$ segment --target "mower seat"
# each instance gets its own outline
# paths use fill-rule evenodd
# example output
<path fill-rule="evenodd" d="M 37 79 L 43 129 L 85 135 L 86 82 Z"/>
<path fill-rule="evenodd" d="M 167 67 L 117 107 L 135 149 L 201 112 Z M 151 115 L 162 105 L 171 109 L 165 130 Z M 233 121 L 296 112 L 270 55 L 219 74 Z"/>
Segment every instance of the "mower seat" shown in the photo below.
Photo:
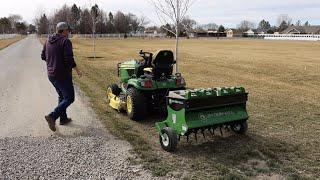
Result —
<path fill-rule="evenodd" d="M 153 69 L 154 78 L 157 79 L 158 79 L 162 77 L 167 77 L 167 78 L 171 76 L 173 72 L 173 66 L 175 63 L 173 52 L 169 50 L 162 50 L 158 52 L 156 56 L 152 62 L 154 68 Z"/>

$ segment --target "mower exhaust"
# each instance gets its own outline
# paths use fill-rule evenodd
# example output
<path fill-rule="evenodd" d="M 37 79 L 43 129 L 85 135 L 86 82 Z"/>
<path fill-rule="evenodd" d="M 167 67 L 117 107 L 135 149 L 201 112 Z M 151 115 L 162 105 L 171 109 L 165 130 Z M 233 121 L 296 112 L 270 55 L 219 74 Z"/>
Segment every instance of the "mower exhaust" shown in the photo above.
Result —
<path fill-rule="evenodd" d="M 209 131 L 212 136 L 216 135 L 214 130 L 219 129 L 221 136 L 223 136 L 223 128 L 225 128 L 228 132 L 230 129 L 237 134 L 244 134 L 247 129 L 247 120 L 249 117 L 246 110 L 246 103 L 248 98 L 248 94 L 243 87 L 235 87 L 227 88 L 223 87 L 221 88 L 217 88 L 186 90 L 170 91 L 167 97 L 167 107 L 168 115 L 166 120 L 161 122 L 156 123 L 156 128 L 160 135 L 159 138 L 162 148 L 167 151 L 174 151 L 180 139 L 180 136 L 186 136 L 188 143 L 189 141 L 189 136 L 193 134 L 196 141 L 198 140 L 198 135 L 200 132 L 205 140 L 206 138 L 205 131 Z M 167 137 L 165 142 L 163 137 Z"/>

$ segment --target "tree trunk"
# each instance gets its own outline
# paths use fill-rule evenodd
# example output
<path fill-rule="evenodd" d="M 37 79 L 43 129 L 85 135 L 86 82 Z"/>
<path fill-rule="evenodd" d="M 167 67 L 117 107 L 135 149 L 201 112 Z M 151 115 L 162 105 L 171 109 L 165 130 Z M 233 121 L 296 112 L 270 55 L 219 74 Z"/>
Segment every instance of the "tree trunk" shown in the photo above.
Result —
<path fill-rule="evenodd" d="M 95 31 L 96 29 L 95 24 L 95 20 L 96 19 L 92 18 L 93 24 L 92 31 L 93 35 L 92 33 L 93 37 L 93 58 L 95 61 L 96 57 L 96 48 L 95 35 Z"/>
<path fill-rule="evenodd" d="M 176 27 L 176 45 L 175 50 L 176 64 L 176 73 L 180 72 L 179 71 L 178 66 L 178 52 L 179 48 L 178 50 L 179 44 L 179 33 L 178 35 L 179 31 L 178 33 L 179 30 L 177 25 Z"/>

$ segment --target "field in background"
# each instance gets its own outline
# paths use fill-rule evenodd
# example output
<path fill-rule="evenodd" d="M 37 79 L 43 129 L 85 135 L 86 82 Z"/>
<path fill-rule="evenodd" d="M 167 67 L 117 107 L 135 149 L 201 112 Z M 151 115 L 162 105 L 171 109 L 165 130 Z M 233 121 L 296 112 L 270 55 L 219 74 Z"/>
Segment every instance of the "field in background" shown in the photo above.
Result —
<path fill-rule="evenodd" d="M 207 87 L 243 85 L 250 94 L 248 105 L 248 110 L 250 115 L 248 132 L 246 136 L 237 136 L 226 132 L 223 137 L 219 136 L 202 141 L 187 143 L 184 139 L 179 143 L 178 151 L 172 154 L 163 151 L 158 142 L 158 136 L 153 125 L 157 119 L 152 118 L 141 122 L 130 121 L 126 116 L 117 113 L 108 107 L 106 101 L 106 92 L 107 85 L 118 81 L 116 67 L 117 63 L 131 58 L 138 58 L 138 53 L 140 49 L 153 52 L 159 49 L 174 49 L 174 40 L 130 39 L 125 40 L 105 39 L 97 40 L 97 60 L 89 58 L 92 54 L 92 41 L 83 39 L 73 39 L 74 46 L 77 62 L 86 75 L 81 80 L 76 79 L 77 83 L 86 93 L 90 97 L 92 105 L 109 130 L 115 134 L 129 141 L 140 158 L 136 159 L 129 159 L 134 163 L 141 163 L 156 175 L 165 175 L 188 179 L 209 178 L 213 176 L 232 178 L 290 178 L 295 179 L 320 177 L 320 110 L 320 80 L 320 42 L 312 42 L 271 41 L 257 40 L 212 40 L 208 39 L 196 40 L 181 40 L 180 69 L 187 82 L 188 87 Z"/>
<path fill-rule="evenodd" d="M 14 43 L 24 38 L 26 36 L 21 36 L 20 35 L 10 38 L 4 39 L 0 39 L 0 50 L 5 48 Z"/>

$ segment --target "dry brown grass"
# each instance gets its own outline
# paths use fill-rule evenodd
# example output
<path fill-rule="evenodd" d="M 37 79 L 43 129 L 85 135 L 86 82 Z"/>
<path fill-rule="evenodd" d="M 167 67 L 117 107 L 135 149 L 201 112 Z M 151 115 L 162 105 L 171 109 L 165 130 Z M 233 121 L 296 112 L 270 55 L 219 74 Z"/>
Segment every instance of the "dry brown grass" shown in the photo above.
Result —
<path fill-rule="evenodd" d="M 0 50 L 5 48 L 14 43 L 24 38 L 24 36 L 17 36 L 12 38 L 6 39 L 0 39 Z"/>
<path fill-rule="evenodd" d="M 116 76 L 116 64 L 130 58 L 138 58 L 137 54 L 139 50 L 155 51 L 159 49 L 173 49 L 174 41 L 170 40 L 129 39 L 125 40 L 106 39 L 97 41 L 97 56 L 103 57 L 95 60 L 85 58 L 92 55 L 92 41 L 81 39 L 74 39 L 73 41 L 78 64 L 85 73 L 85 77 L 77 82 L 92 100 L 93 106 L 97 111 L 109 130 L 132 143 L 136 152 L 140 155 L 145 166 L 158 175 L 167 174 L 188 179 L 207 178 L 214 176 L 232 178 L 263 177 L 315 178 L 320 176 L 320 110 L 320 95 L 319 91 L 320 83 L 320 42 L 299 42 L 252 40 L 214 40 L 210 39 L 194 40 L 185 40 L 181 41 L 180 69 L 186 80 L 189 87 L 209 87 L 242 85 L 250 92 L 250 98 L 248 104 L 248 110 L 250 115 L 248 135 L 241 137 L 231 135 L 221 138 L 219 136 L 207 142 L 202 141 L 189 144 L 183 140 L 175 154 L 164 153 L 159 147 L 158 136 L 153 126 L 155 121 L 133 122 L 123 115 L 116 113 L 107 106 L 105 93 L 106 87 L 110 83 L 119 81 Z"/>

